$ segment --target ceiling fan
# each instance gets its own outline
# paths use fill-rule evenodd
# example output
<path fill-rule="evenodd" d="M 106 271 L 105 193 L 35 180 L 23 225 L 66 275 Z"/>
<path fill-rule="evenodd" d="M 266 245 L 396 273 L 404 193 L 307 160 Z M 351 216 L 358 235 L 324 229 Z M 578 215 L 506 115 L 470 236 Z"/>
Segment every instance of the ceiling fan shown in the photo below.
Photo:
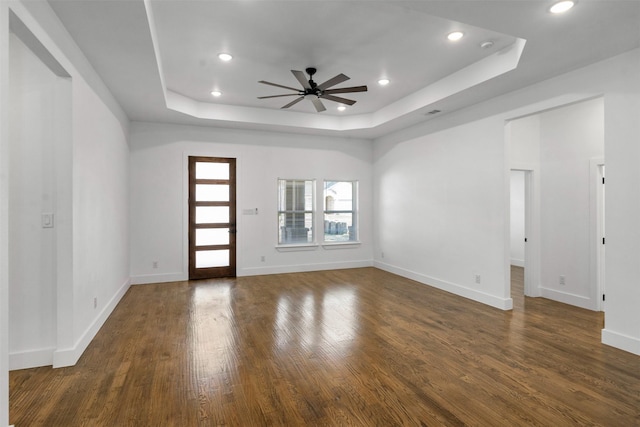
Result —
<path fill-rule="evenodd" d="M 283 109 L 289 108 L 304 99 L 310 99 L 318 113 L 327 110 L 320 99 L 324 99 L 348 105 L 353 105 L 357 101 L 336 96 L 335 94 L 362 92 L 367 91 L 367 85 L 342 88 L 328 89 L 349 79 L 346 75 L 342 74 L 337 75 L 323 83 L 319 84 L 313 81 L 313 75 L 317 72 L 316 68 L 310 67 L 305 70 L 309 77 L 308 81 L 302 71 L 290 70 L 304 89 L 298 89 L 278 84 L 265 81 L 258 81 L 261 83 L 294 91 L 297 93 L 257 97 L 262 99 L 291 96 L 299 96 L 294 100 L 280 108 Z"/>

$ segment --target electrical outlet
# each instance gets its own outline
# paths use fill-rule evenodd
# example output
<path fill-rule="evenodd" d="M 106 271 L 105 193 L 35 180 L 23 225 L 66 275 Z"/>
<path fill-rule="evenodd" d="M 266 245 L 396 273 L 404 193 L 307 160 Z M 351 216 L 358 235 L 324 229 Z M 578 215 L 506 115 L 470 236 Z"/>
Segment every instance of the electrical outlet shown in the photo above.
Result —
<path fill-rule="evenodd" d="M 153 261 L 152 263 L 152 267 L 155 269 L 159 268 L 158 267 L 158 261 Z"/>
<path fill-rule="evenodd" d="M 384 260 L 385 254 L 384 256 L 384 252 L 381 252 L 381 258 L 383 258 Z"/>
<path fill-rule="evenodd" d="M 97 297 L 94 297 L 93 303 L 94 307 L 94 309 L 97 308 Z"/>
<path fill-rule="evenodd" d="M 481 282 L 481 275 L 479 274 L 475 274 L 475 282 L 476 284 L 480 284 Z"/>
<path fill-rule="evenodd" d="M 264 256 L 265 255 L 261 256 L 261 262 L 265 262 L 266 261 L 266 257 Z"/>
<path fill-rule="evenodd" d="M 561 285 L 565 285 L 565 277 L 564 275 L 560 275 L 559 278 L 559 284 Z"/>

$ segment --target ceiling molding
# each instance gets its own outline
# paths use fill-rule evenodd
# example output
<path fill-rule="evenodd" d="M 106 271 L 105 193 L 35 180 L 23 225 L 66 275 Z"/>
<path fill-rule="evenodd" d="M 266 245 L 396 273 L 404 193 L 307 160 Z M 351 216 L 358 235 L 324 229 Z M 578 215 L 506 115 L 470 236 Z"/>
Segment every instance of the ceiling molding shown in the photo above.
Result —
<path fill-rule="evenodd" d="M 526 43 L 524 39 L 516 38 L 514 43 L 455 72 L 401 99 L 370 113 L 346 116 L 329 115 L 293 111 L 220 104 L 199 101 L 166 88 L 162 63 L 162 48 L 158 39 L 151 0 L 144 0 L 149 25 L 165 102 L 168 109 L 199 119 L 226 122 L 259 124 L 318 130 L 345 131 L 371 129 L 381 126 L 428 107 L 437 102 L 517 68 Z"/>

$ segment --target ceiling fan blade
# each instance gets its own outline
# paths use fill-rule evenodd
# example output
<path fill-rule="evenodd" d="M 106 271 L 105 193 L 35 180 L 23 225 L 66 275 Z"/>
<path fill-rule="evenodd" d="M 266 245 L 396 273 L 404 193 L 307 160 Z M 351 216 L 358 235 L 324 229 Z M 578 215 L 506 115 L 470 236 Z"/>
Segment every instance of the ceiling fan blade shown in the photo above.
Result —
<path fill-rule="evenodd" d="M 302 71 L 292 70 L 291 71 L 296 78 L 305 89 L 311 89 L 311 87 L 305 75 Z"/>
<path fill-rule="evenodd" d="M 302 97 L 301 95 L 300 97 L 282 107 L 281 108 L 281 109 L 285 109 L 290 107 L 294 105 L 304 99 L 303 95 Z"/>
<path fill-rule="evenodd" d="M 267 96 L 257 97 L 257 99 L 264 99 L 281 97 L 294 96 L 301 96 L 297 93 L 295 94 L 287 94 L 277 95 Z"/>
<path fill-rule="evenodd" d="M 326 93 L 322 95 L 321 94 L 321 98 L 344 104 L 351 105 L 355 104 L 357 102 L 354 100 L 352 100 L 327 94 Z"/>
<path fill-rule="evenodd" d="M 266 84 L 269 85 L 281 88 L 292 90 L 299 92 L 300 90 L 301 89 L 285 86 L 278 84 L 265 81 L 259 81 L 258 83 Z"/>
<path fill-rule="evenodd" d="M 363 86 L 359 86 L 343 88 L 329 89 L 325 90 L 324 93 L 327 94 L 351 93 L 356 92 L 363 92 L 368 90 L 367 86 Z"/>
<path fill-rule="evenodd" d="M 336 76 L 317 86 L 318 89 L 323 90 L 335 85 L 343 82 L 350 79 L 345 74 L 340 74 Z"/>
<path fill-rule="evenodd" d="M 326 110 L 325 106 L 323 104 L 319 98 L 315 98 L 317 99 L 313 99 L 312 102 L 317 112 L 321 112 Z"/>

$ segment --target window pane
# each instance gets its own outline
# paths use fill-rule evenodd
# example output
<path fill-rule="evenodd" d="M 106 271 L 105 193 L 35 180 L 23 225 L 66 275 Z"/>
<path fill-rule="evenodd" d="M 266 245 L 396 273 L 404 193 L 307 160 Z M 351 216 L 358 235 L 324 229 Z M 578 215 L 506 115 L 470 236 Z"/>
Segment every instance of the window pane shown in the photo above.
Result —
<path fill-rule="evenodd" d="M 287 212 L 279 214 L 279 243 L 308 243 L 313 242 L 313 234 L 312 229 L 313 217 L 313 213 L 291 213 Z"/>
<path fill-rule="evenodd" d="M 311 180 L 281 180 L 278 181 L 278 203 L 279 209 L 278 226 L 279 244 L 304 243 L 310 243 L 314 241 L 313 232 L 313 225 L 314 193 L 315 181 Z"/>
<path fill-rule="evenodd" d="M 197 184 L 195 189 L 196 201 L 229 201 L 229 185 L 219 185 L 201 184 Z"/>
<path fill-rule="evenodd" d="M 196 251 L 196 268 L 224 267 L 229 266 L 229 249 L 223 250 Z"/>
<path fill-rule="evenodd" d="M 310 180 L 279 180 L 279 210 L 282 211 L 289 210 L 287 211 L 297 210 L 295 211 L 313 210 L 313 193 L 314 181 Z"/>
<path fill-rule="evenodd" d="M 353 241 L 357 240 L 355 227 L 353 227 L 353 213 L 337 213 L 335 214 L 325 214 L 324 219 L 324 240 L 329 242 L 334 241 Z"/>
<path fill-rule="evenodd" d="M 325 206 L 324 221 L 324 242 L 357 241 L 356 207 L 357 181 L 324 181 L 324 202 Z"/>
<path fill-rule="evenodd" d="M 229 223 L 229 206 L 197 206 L 196 209 L 196 224 L 211 223 Z"/>
<path fill-rule="evenodd" d="M 229 163 L 205 162 L 196 162 L 196 179 L 229 179 Z"/>
<path fill-rule="evenodd" d="M 354 193 L 353 188 L 354 183 L 347 181 L 325 181 L 324 186 L 324 190 L 325 210 L 335 210 L 350 211 L 354 210 L 353 203 L 353 197 Z"/>
<path fill-rule="evenodd" d="M 214 228 L 212 229 L 196 229 L 196 246 L 221 245 L 229 245 L 229 228 Z"/>

